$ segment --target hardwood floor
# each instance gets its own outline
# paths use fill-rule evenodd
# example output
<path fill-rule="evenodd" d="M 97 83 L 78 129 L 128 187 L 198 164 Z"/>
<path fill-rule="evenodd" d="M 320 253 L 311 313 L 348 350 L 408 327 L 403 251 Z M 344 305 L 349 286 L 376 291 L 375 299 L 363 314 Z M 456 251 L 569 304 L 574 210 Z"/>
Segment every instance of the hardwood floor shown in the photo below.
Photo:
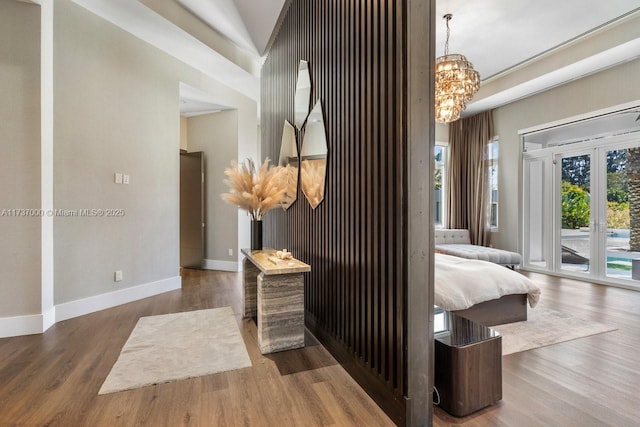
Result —
<path fill-rule="evenodd" d="M 640 425 L 640 395 L 637 390 L 640 383 L 640 292 L 609 287 L 532 273 L 525 273 L 540 284 L 543 292 L 540 306 L 567 313 L 579 318 L 590 320 L 617 327 L 615 331 L 514 354 L 503 357 L 503 400 L 499 404 L 467 417 L 458 419 L 450 416 L 437 407 L 434 412 L 434 426 L 635 426 Z"/>
<path fill-rule="evenodd" d="M 101 396 L 96 395 L 139 317 L 174 312 L 228 306 L 240 313 L 240 274 L 186 270 L 183 289 L 59 323 L 42 335 L 0 339 L 0 426 L 192 426 L 268 426 L 313 425 L 358 426 L 393 425 L 388 418 L 312 336 L 307 335 L 304 349 L 262 356 L 257 348 L 255 323 L 238 317 L 239 325 L 253 364 L 250 368 Z M 617 327 L 616 331 L 510 355 L 503 358 L 503 402 L 464 418 L 455 418 L 435 408 L 434 426 L 639 426 L 640 422 L 640 400 L 638 393 L 640 358 L 640 292 L 631 291 L 529 273 L 543 288 L 541 306 Z"/>
<path fill-rule="evenodd" d="M 263 356 L 258 351 L 255 322 L 236 316 L 253 365 L 249 368 L 101 396 L 97 393 L 138 319 L 143 316 L 227 306 L 240 313 L 240 274 L 185 270 L 182 289 L 56 324 L 43 335 L 0 339 L 0 426 L 154 426 L 285 426 L 348 425 L 391 426 L 392 422 L 372 400 L 314 338 L 307 334 L 305 348 Z"/>

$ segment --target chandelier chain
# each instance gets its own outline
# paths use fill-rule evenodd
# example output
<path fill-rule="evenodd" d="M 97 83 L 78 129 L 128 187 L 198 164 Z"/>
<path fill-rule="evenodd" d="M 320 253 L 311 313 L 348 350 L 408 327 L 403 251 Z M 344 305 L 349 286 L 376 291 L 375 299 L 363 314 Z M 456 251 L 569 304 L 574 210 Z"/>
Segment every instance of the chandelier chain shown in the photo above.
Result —
<path fill-rule="evenodd" d="M 450 31 L 449 22 L 452 18 L 452 14 L 445 14 L 444 18 L 446 22 L 446 39 L 444 47 L 444 56 L 448 55 L 449 49 L 449 45 Z"/>

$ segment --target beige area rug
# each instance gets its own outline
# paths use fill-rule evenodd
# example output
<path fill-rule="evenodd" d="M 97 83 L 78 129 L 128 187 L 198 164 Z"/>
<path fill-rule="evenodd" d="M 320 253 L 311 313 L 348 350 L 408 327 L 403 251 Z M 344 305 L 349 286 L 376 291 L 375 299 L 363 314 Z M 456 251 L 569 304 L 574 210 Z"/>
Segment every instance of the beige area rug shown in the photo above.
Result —
<path fill-rule="evenodd" d="M 602 324 L 577 318 L 572 316 L 547 309 L 538 307 L 534 309 L 529 309 L 527 321 L 501 325 L 491 327 L 502 334 L 502 355 L 506 355 L 558 343 L 616 330 L 617 329 Z"/>
<path fill-rule="evenodd" d="M 212 374 L 251 366 L 251 362 L 231 307 L 220 308 L 178 313 L 140 318 L 129 338 L 125 344 L 114 366 L 100 389 L 99 394 L 105 394 L 183 379 Z"/>

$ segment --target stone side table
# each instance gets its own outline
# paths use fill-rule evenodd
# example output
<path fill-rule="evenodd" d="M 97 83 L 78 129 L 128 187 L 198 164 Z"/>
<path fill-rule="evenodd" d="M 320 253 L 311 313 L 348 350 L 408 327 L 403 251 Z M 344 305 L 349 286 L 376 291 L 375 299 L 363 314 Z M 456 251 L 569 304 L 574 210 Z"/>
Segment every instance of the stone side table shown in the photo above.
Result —
<path fill-rule="evenodd" d="M 246 256 L 244 262 L 243 285 L 243 317 L 257 317 L 258 343 L 261 353 L 265 354 L 304 347 L 304 279 L 302 273 L 312 271 L 310 266 L 296 259 L 281 261 L 277 259 L 275 250 L 269 249 L 258 251 L 252 251 L 248 249 L 242 249 L 242 253 Z"/>

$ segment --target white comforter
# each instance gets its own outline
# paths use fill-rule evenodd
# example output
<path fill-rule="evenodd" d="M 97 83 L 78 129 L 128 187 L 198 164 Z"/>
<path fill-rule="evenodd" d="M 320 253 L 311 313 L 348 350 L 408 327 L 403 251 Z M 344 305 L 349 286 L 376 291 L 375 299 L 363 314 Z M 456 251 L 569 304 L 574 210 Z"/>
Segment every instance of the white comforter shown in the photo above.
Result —
<path fill-rule="evenodd" d="M 478 303 L 500 298 L 505 295 L 514 294 L 528 294 L 528 302 L 533 309 L 540 298 L 540 289 L 533 281 L 521 274 L 502 266 L 485 261 L 467 259 L 436 253 L 435 258 L 435 304 L 448 311 L 464 310 Z"/>

